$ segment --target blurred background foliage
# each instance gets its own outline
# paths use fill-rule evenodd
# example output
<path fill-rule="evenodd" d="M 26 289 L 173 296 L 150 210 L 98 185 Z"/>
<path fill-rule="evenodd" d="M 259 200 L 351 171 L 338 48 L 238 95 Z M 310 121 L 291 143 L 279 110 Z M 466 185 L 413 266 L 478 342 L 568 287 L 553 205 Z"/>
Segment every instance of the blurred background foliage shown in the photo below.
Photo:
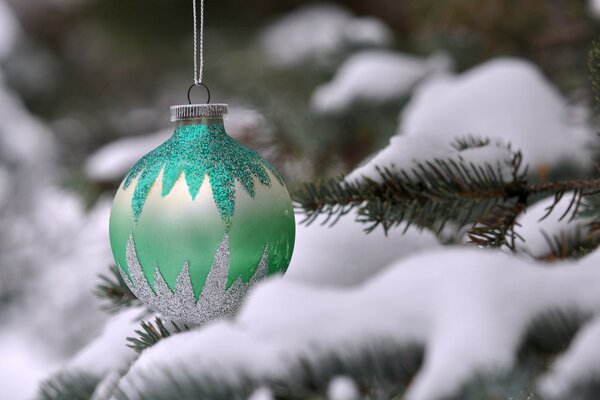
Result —
<path fill-rule="evenodd" d="M 191 80 L 192 42 L 191 1 L 141 0 L 53 0 L 11 0 L 28 35 L 26 42 L 16 50 L 20 55 L 8 59 L 6 69 L 7 81 L 19 91 L 32 111 L 52 122 L 53 130 L 63 144 L 62 158 L 75 183 L 78 171 L 87 154 L 118 137 L 146 134 L 168 126 L 168 106 L 185 102 L 185 92 Z M 214 101 L 238 104 L 258 110 L 272 126 L 277 150 L 270 158 L 277 164 L 294 160 L 305 160 L 283 171 L 292 186 L 300 180 L 345 172 L 383 145 L 396 130 L 398 113 L 407 98 L 381 107 L 357 107 L 343 116 L 321 116 L 309 109 L 309 100 L 314 87 L 330 79 L 351 49 L 338 52 L 324 62 L 316 63 L 312 60 L 286 67 L 273 67 L 266 62 L 257 40 L 264 28 L 282 14 L 311 3 L 296 0 L 208 1 L 206 5 L 206 63 L 205 80 L 212 89 Z M 587 2 L 562 0 L 452 0 L 441 2 L 433 0 L 355 0 L 336 2 L 358 16 L 373 16 L 384 22 L 393 34 L 393 49 L 422 56 L 442 51 L 451 57 L 456 71 L 462 71 L 494 56 L 511 55 L 532 60 L 574 101 L 591 97 L 585 56 L 598 32 L 598 25 L 590 16 Z"/>

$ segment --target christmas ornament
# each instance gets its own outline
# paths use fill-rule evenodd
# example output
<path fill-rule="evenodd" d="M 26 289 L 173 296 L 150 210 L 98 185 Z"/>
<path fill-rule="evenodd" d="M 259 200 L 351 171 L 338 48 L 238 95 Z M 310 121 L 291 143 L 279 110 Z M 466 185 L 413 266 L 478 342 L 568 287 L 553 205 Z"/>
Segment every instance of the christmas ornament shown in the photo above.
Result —
<path fill-rule="evenodd" d="M 204 86 L 209 94 L 207 104 L 191 104 L 171 107 L 171 120 L 177 123 L 173 136 L 160 146 L 143 157 L 135 164 L 120 186 L 114 200 L 110 218 L 110 237 L 112 250 L 119 269 L 125 281 L 135 295 L 148 306 L 168 317 L 190 323 L 201 323 L 230 314 L 236 310 L 248 289 L 255 283 L 270 274 L 283 273 L 289 264 L 294 244 L 295 226 L 292 204 L 282 179 L 272 166 L 255 152 L 232 139 L 225 131 L 223 117 L 227 112 L 227 104 L 209 104 L 210 92 L 202 82 L 202 61 L 199 74 L 195 58 L 194 84 L 188 91 L 188 103 L 191 89 L 196 86 Z"/>

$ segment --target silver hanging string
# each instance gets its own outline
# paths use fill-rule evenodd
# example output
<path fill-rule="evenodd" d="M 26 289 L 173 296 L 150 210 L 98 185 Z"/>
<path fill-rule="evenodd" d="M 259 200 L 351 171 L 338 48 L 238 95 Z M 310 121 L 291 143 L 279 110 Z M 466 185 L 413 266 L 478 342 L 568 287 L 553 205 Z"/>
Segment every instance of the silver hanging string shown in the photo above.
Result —
<path fill-rule="evenodd" d="M 193 18 L 194 30 L 193 28 L 194 36 L 194 85 L 201 85 L 203 78 L 203 48 L 204 14 L 204 0 L 200 0 L 200 16 L 199 27 L 197 20 L 197 1 L 193 0 Z"/>

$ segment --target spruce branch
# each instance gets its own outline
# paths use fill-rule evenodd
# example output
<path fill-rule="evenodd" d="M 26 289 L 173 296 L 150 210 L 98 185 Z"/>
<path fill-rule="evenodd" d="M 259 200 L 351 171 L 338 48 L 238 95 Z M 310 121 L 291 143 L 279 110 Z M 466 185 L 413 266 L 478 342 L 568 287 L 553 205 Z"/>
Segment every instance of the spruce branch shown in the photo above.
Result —
<path fill-rule="evenodd" d="M 577 179 L 553 182 L 531 183 L 527 181 L 527 168 L 523 168 L 521 154 L 516 152 L 511 163 L 511 179 L 505 179 L 499 165 L 495 166 L 491 164 L 476 165 L 452 159 L 439 159 L 418 163 L 413 169 L 394 172 L 387 168 L 377 168 L 379 180 L 366 177 L 361 180 L 352 182 L 337 178 L 305 184 L 293 193 L 297 211 L 306 215 L 302 223 L 310 224 L 320 215 L 327 215 L 324 224 L 333 224 L 342 216 L 353 210 L 358 212 L 358 221 L 366 223 L 368 233 L 380 225 L 386 230 L 405 222 L 407 227 L 414 224 L 440 231 L 446 223 L 451 221 L 461 226 L 474 225 L 479 221 L 483 225 L 471 231 L 471 240 L 479 244 L 506 244 L 514 241 L 512 230 L 516 216 L 529 205 L 530 199 L 553 193 L 555 200 L 548 213 L 552 212 L 554 207 L 566 192 L 574 192 L 571 204 L 563 217 L 574 218 L 580 209 L 583 198 L 597 193 L 600 188 L 600 179 Z M 509 233 L 509 240 L 501 239 L 503 233 Z"/>
<path fill-rule="evenodd" d="M 343 352 L 329 351 L 325 348 L 314 356 L 288 359 L 279 377 L 260 377 L 245 369 L 234 370 L 235 379 L 225 379 L 220 371 L 196 372 L 192 369 L 168 370 L 159 370 L 160 375 L 136 376 L 139 392 L 134 392 L 132 398 L 142 398 L 149 400 L 204 398 L 218 400 L 246 399 L 258 387 L 268 387 L 276 399 L 295 400 L 307 399 L 316 400 L 327 400 L 327 388 L 332 378 L 342 375 L 349 377 L 355 382 L 363 398 L 371 400 L 388 399 L 401 399 L 411 382 L 422 366 L 424 355 L 424 348 L 416 343 L 400 345 L 393 341 L 380 340 L 354 345 Z M 499 370 L 473 377 L 452 399 L 540 399 L 533 384 L 547 369 L 554 358 L 566 349 L 580 327 L 584 324 L 588 317 L 573 311 L 555 309 L 542 313 L 530 323 L 514 367 L 510 371 Z M 586 393 L 597 393 L 597 383 L 584 381 L 580 390 Z M 123 392 L 114 395 L 118 400 L 130 400 Z"/>
<path fill-rule="evenodd" d="M 139 337 L 127 337 L 128 342 L 127 346 L 133 349 L 140 354 L 145 349 L 152 346 L 161 340 L 174 334 L 190 330 L 186 324 L 179 325 L 171 320 L 172 330 L 167 329 L 162 320 L 157 317 L 153 323 L 144 321 L 141 322 L 141 330 L 136 330 L 135 332 Z"/>
<path fill-rule="evenodd" d="M 595 227 L 598 223 L 594 223 L 577 228 L 573 234 L 560 233 L 553 235 L 549 235 L 545 232 L 541 231 L 547 244 L 549 249 L 548 253 L 537 257 L 538 259 L 546 261 L 554 261 L 566 259 L 578 259 L 588 254 L 597 248 L 600 244 L 600 231 Z"/>
<path fill-rule="evenodd" d="M 98 275 L 101 281 L 96 287 L 95 294 L 106 302 L 101 306 L 104 310 L 111 313 L 115 313 L 125 308 L 139 306 L 141 306 L 141 303 L 129 288 L 115 265 L 111 265 L 108 274 L 104 274 Z"/>
<path fill-rule="evenodd" d="M 516 240 L 525 241 L 514 229 L 518 225 L 517 218 L 526 208 L 526 203 L 517 200 L 512 202 L 507 201 L 508 204 L 500 204 L 493 208 L 488 214 L 484 215 L 480 221 L 467 232 L 467 236 L 469 239 L 469 244 L 473 244 L 482 247 L 498 247 L 505 246 L 512 251 L 516 251 Z"/>

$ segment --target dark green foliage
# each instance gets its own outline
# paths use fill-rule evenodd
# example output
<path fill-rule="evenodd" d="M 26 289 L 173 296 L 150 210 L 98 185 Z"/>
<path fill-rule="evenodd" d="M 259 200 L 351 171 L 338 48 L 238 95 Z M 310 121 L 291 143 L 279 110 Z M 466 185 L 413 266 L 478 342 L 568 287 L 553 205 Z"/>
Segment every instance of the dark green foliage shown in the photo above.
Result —
<path fill-rule="evenodd" d="M 109 266 L 109 272 L 107 275 L 101 274 L 100 277 L 101 282 L 96 286 L 95 294 L 106 302 L 101 307 L 108 312 L 115 313 L 125 308 L 137 306 L 141 306 L 141 303 L 130 290 L 115 265 Z"/>
<path fill-rule="evenodd" d="M 38 394 L 36 397 L 37 400 L 89 400 L 98 383 L 98 378 L 82 373 L 73 374 L 64 372 L 55 375 L 43 382 L 40 386 Z"/>
<path fill-rule="evenodd" d="M 348 182 L 341 179 L 330 179 L 323 182 L 307 183 L 292 195 L 301 212 L 307 215 L 303 222 L 312 223 L 321 213 L 337 219 L 357 208 L 360 221 L 368 224 L 367 232 L 381 225 L 385 231 L 404 222 L 441 230 L 446 223 L 450 221 L 463 225 L 475 222 L 496 206 L 508 200 L 526 201 L 527 193 L 523 190 L 526 186 L 525 172 L 521 167 L 521 155 L 516 153 L 512 162 L 512 181 L 504 182 L 499 166 L 488 164 L 479 166 L 460 162 L 452 158 L 445 160 L 438 159 L 419 163 L 409 171 L 400 171 L 395 173 L 386 168 L 378 169 L 381 183 L 369 178 L 365 178 L 359 182 Z"/>
<path fill-rule="evenodd" d="M 569 394 L 569 400 L 596 400 L 600 399 L 600 378 L 581 377 L 581 381 L 577 384 Z"/>
<path fill-rule="evenodd" d="M 600 104 L 600 42 L 596 41 L 592 44 L 591 50 L 589 51 L 588 64 L 589 69 L 590 73 L 590 79 L 592 86 L 593 91 L 596 104 Z"/>
<path fill-rule="evenodd" d="M 127 340 L 129 342 L 128 347 L 132 348 L 138 352 L 141 352 L 145 349 L 155 344 L 160 340 L 170 336 L 174 334 L 190 330 L 186 324 L 180 325 L 170 320 L 172 330 L 167 329 L 161 319 L 157 317 L 154 323 L 143 321 L 141 323 L 141 330 L 136 330 L 135 332 L 139 337 L 128 337 Z"/>

